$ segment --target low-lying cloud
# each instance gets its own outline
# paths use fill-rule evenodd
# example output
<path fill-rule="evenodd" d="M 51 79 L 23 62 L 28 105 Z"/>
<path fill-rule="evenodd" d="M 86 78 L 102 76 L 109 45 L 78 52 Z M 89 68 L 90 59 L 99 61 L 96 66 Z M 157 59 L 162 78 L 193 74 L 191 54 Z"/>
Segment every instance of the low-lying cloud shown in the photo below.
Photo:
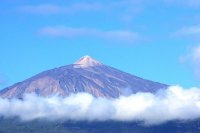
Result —
<path fill-rule="evenodd" d="M 45 119 L 50 120 L 74 120 L 103 121 L 107 120 L 126 121 L 142 121 L 146 124 L 158 124 L 169 121 L 174 120 L 190 120 L 195 119 L 200 117 L 200 89 L 198 88 L 185 89 L 179 86 L 172 86 L 167 89 L 160 91 L 155 94 L 149 93 L 140 93 L 134 94 L 127 96 L 122 96 L 116 99 L 96 98 L 89 94 L 85 93 L 72 94 L 69 97 L 63 98 L 56 96 L 50 97 L 48 98 L 37 96 L 33 94 L 25 95 L 23 100 L 15 99 L 10 100 L 6 99 L 0 99 L 0 116 L 6 117 L 19 117 L 23 120 Z"/>

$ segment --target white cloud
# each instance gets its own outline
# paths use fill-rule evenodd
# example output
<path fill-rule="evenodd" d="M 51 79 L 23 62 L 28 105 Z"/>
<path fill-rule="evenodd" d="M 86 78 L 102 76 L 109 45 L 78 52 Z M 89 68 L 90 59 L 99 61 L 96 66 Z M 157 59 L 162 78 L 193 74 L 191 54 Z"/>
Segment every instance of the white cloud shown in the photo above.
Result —
<path fill-rule="evenodd" d="M 80 28 L 62 27 L 44 27 L 46 28 L 42 28 L 39 32 L 40 35 L 51 36 L 58 37 L 75 38 L 80 38 L 82 37 L 95 38 L 93 37 L 97 38 L 112 41 L 120 41 L 133 42 L 140 39 L 140 37 L 138 34 L 138 33 L 126 30 L 111 30 L 105 31 L 97 29 L 85 28 Z"/>
<path fill-rule="evenodd" d="M 184 89 L 179 86 L 172 86 L 165 90 L 161 91 L 155 94 L 147 93 L 140 93 L 134 94 L 127 96 L 122 96 L 116 99 L 95 98 L 89 94 L 85 93 L 74 94 L 68 97 L 64 98 L 58 97 L 56 96 L 47 98 L 41 97 L 31 94 L 25 96 L 23 100 L 14 99 L 10 100 L 6 99 L 0 99 L 0 116 L 9 117 L 17 116 L 24 120 L 42 119 L 57 120 L 63 119 L 66 120 L 77 120 L 100 121 L 108 120 L 125 121 L 143 121 L 147 124 L 157 124 L 172 120 L 190 120 L 195 119 L 200 117 L 200 88 L 196 88 Z"/>
<path fill-rule="evenodd" d="M 66 6 L 64 6 L 53 4 L 48 4 L 32 5 L 26 5 L 19 8 L 19 10 L 26 13 L 30 13 L 45 14 L 49 14 L 66 13 L 80 12 L 85 11 L 96 11 L 101 9 L 101 5 L 99 5 L 95 3 L 74 3 L 74 4 Z"/>

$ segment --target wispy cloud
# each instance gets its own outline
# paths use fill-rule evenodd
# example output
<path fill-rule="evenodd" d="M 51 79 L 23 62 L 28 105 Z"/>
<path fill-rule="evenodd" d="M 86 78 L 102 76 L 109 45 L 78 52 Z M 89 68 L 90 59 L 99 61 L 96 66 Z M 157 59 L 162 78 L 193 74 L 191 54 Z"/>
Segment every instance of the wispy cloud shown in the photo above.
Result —
<path fill-rule="evenodd" d="M 46 28 L 42 28 L 39 32 L 40 35 L 51 36 L 58 37 L 75 38 L 82 38 L 80 37 L 88 38 L 95 38 L 107 40 L 112 41 L 120 41 L 133 42 L 139 40 L 140 38 L 139 34 L 136 32 L 131 31 L 127 30 L 109 30 L 105 31 L 97 29 L 87 28 L 80 28 L 62 27 L 44 27 Z"/>
<path fill-rule="evenodd" d="M 91 95 L 86 93 L 82 93 L 74 94 L 68 97 L 63 98 L 55 96 L 53 97 L 41 97 L 34 95 L 26 95 L 23 100 L 14 99 L 10 100 L 0 98 L 0 116 L 7 117 L 19 117 L 23 120 L 45 119 L 52 120 L 76 120 L 99 121 L 111 120 L 122 121 L 142 121 L 146 124 L 158 124 L 169 121 L 176 120 L 191 120 L 195 119 L 200 118 L 200 88 L 195 88 L 185 89 L 179 86 L 172 86 L 167 89 L 159 92 L 157 94 L 147 93 L 140 93 L 134 94 L 127 96 L 122 96 L 116 99 L 96 98 Z"/>
<path fill-rule="evenodd" d="M 198 46 L 193 47 L 192 52 L 191 50 L 190 56 L 193 66 L 195 75 L 199 78 L 197 79 L 200 79 L 200 45 L 196 45 Z"/>
<path fill-rule="evenodd" d="M 4 84 L 5 80 L 0 77 L 0 85 Z"/>
<path fill-rule="evenodd" d="M 200 81 L 200 45 L 198 45 L 200 42 L 200 25 L 194 25 L 192 26 L 186 26 L 180 29 L 173 33 L 174 36 L 184 38 L 184 39 L 188 39 L 188 37 L 190 41 L 194 41 L 195 39 L 195 42 L 197 45 L 190 47 L 186 55 L 180 57 L 180 62 L 187 62 L 191 64 L 195 75 Z"/>
<path fill-rule="evenodd" d="M 199 81 L 200 79 L 200 45 L 196 45 L 194 46 L 189 48 L 188 52 L 183 56 L 182 56 L 179 58 L 181 63 L 189 63 L 191 66 L 193 70 L 194 74 L 197 78 Z"/>
<path fill-rule="evenodd" d="M 45 3 L 37 5 L 26 5 L 19 7 L 19 10 L 24 13 L 41 14 L 45 15 L 60 14 L 83 13 L 88 11 L 88 13 L 93 13 L 93 11 L 97 11 L 106 14 L 111 14 L 116 17 L 118 17 L 123 20 L 125 21 L 129 21 L 133 19 L 135 15 L 141 12 L 144 5 L 147 5 L 145 1 L 144 3 L 144 0 L 119 0 L 117 1 L 107 1 L 102 2 L 98 1 L 92 2 L 76 2 L 69 4 L 61 4 L 63 5 L 57 4 L 53 4 Z"/>
<path fill-rule="evenodd" d="M 0 86 L 5 84 L 7 80 L 6 81 L 6 77 L 2 74 L 0 74 Z"/>
<path fill-rule="evenodd" d="M 200 6 L 200 1 L 198 0 L 163 0 L 166 2 L 172 4 L 183 5 L 187 6 L 196 7 Z"/>
<path fill-rule="evenodd" d="M 101 5 L 93 3 L 74 3 L 76 4 L 68 5 L 68 6 L 52 4 L 48 4 L 32 5 L 27 5 L 19 7 L 19 10 L 26 13 L 30 13 L 45 14 L 49 14 L 66 13 L 80 12 L 85 11 L 96 11 L 101 9 Z"/>
<path fill-rule="evenodd" d="M 174 33 L 175 36 L 179 36 L 182 37 L 180 36 L 187 37 L 200 37 L 200 25 L 196 25 L 192 26 L 184 27 L 180 29 Z"/>

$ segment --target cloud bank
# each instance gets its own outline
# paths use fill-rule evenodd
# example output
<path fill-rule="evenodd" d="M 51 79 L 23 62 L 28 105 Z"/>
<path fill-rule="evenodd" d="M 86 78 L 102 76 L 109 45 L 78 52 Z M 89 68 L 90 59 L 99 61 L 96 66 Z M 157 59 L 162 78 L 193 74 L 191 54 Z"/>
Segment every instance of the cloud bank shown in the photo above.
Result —
<path fill-rule="evenodd" d="M 184 89 L 179 86 L 172 86 L 166 90 L 160 91 L 155 94 L 147 93 L 140 93 L 134 94 L 127 96 L 122 96 L 117 99 L 95 98 L 89 94 L 85 93 L 74 94 L 68 97 L 64 98 L 58 97 L 56 96 L 47 98 L 41 97 L 31 94 L 24 96 L 24 100 L 12 99 L 13 100 L 4 99 L 0 99 L 0 116 L 6 117 L 12 117 L 16 116 L 26 121 L 29 120 L 39 119 L 58 120 L 74 120 L 103 121 L 107 120 L 126 121 L 142 121 L 146 124 L 158 124 L 172 120 L 188 120 L 195 119 L 200 117 L 200 89 L 198 88 Z"/>

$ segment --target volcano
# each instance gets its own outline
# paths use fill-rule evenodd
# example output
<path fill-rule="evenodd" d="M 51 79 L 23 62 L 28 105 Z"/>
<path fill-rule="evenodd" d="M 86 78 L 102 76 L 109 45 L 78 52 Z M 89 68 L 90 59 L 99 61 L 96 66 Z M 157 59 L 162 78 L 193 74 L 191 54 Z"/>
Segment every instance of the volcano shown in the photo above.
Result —
<path fill-rule="evenodd" d="M 40 73 L 24 81 L 15 84 L 0 91 L 0 97 L 5 98 L 22 98 L 24 94 L 30 93 L 34 93 L 40 96 L 48 97 L 50 96 L 57 95 L 65 97 L 73 93 L 85 92 L 91 94 L 96 97 L 116 98 L 122 95 L 128 95 L 133 93 L 142 92 L 149 92 L 154 93 L 160 89 L 164 89 L 167 88 L 167 85 L 152 81 L 141 78 L 127 73 L 106 65 L 96 60 L 89 56 L 84 56 L 73 64 L 64 66 L 46 71 Z"/>

